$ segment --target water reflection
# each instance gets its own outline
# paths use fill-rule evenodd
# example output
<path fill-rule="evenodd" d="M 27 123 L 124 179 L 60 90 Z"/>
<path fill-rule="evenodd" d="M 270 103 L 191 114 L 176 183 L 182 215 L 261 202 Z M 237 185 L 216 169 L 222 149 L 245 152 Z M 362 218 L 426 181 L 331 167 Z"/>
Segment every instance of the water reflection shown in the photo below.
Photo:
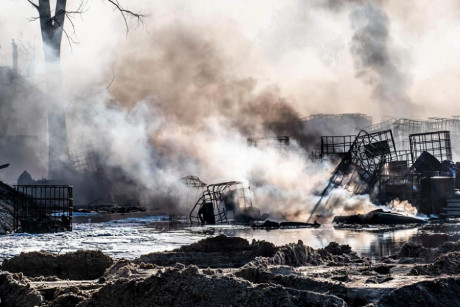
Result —
<path fill-rule="evenodd" d="M 304 244 L 316 248 L 326 247 L 331 242 L 336 242 L 350 245 L 359 255 L 371 258 L 373 260 L 377 260 L 389 255 L 397 253 L 403 244 L 409 242 L 413 242 L 420 243 L 427 247 L 437 247 L 448 241 L 456 241 L 460 239 L 460 225 L 454 224 L 430 224 L 407 229 L 403 229 L 379 231 L 348 229 L 336 229 L 331 225 L 323 225 L 319 228 L 315 229 L 308 228 L 298 229 L 279 229 L 269 230 L 238 227 L 219 227 L 207 228 L 207 232 L 214 235 L 221 234 L 225 234 L 229 236 L 239 236 L 251 241 L 254 239 L 259 240 L 265 240 L 273 243 L 276 245 L 281 245 L 302 240 Z"/>

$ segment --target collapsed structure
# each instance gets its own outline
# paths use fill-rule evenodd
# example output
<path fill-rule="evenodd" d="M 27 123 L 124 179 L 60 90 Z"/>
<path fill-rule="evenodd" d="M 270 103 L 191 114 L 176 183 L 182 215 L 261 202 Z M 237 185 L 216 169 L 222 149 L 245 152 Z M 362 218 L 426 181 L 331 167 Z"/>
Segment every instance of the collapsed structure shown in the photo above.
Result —
<path fill-rule="evenodd" d="M 324 214 L 324 211 L 334 205 L 329 202 L 335 201 L 329 197 L 332 189 L 336 187 L 346 188 L 352 195 L 369 194 L 374 203 L 384 205 L 396 199 L 401 200 L 406 200 L 416 207 L 419 213 L 429 215 L 434 214 L 440 216 L 460 216 L 460 182 L 456 175 L 460 168 L 460 164 L 453 162 L 453 152 L 457 152 L 451 143 L 451 137 L 458 139 L 460 135 L 460 117 L 454 117 L 449 119 L 431 118 L 426 121 L 405 119 L 391 119 L 375 125 L 370 125 L 356 135 L 343 135 L 321 136 L 318 159 L 331 159 L 340 161 L 332 174 L 328 184 L 321 194 L 320 198 L 311 214 L 310 219 L 314 216 Z"/>
<path fill-rule="evenodd" d="M 253 207 L 250 187 L 239 181 L 233 181 L 207 185 L 206 188 L 191 210 L 189 217 L 191 223 L 194 224 L 198 223 L 202 225 L 209 225 L 222 224 L 230 222 L 247 221 L 260 218 L 260 213 L 258 209 Z"/>

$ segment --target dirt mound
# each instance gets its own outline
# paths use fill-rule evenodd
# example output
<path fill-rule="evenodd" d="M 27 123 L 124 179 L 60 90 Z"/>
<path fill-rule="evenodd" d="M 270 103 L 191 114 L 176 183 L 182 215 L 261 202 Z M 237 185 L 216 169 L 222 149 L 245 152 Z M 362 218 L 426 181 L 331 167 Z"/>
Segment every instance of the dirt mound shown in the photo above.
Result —
<path fill-rule="evenodd" d="M 342 299 L 351 306 L 361 306 L 371 302 L 375 296 L 375 294 L 359 287 L 347 287 L 343 282 L 352 280 L 346 273 L 341 275 L 324 273 L 323 278 L 316 278 L 313 276 L 307 276 L 301 273 L 286 269 L 282 267 L 278 267 L 268 266 L 254 261 L 235 272 L 234 275 L 249 281 L 253 283 L 274 284 L 298 290 L 306 290 L 324 294 L 337 296 Z"/>
<path fill-rule="evenodd" d="M 335 242 L 331 242 L 329 245 L 322 249 L 315 250 L 311 247 L 305 246 L 300 239 L 296 244 L 292 243 L 279 247 L 277 252 L 269 262 L 276 265 L 304 266 L 307 265 L 319 265 L 323 264 L 334 265 L 348 263 L 362 263 L 367 261 L 369 259 L 361 258 L 354 252 L 351 249 L 348 245 L 340 245 Z"/>
<path fill-rule="evenodd" d="M 409 243 L 405 243 L 401 248 L 397 255 L 397 258 L 423 258 L 425 259 L 431 257 L 433 253 L 431 249 L 423 247 L 421 244 L 411 242 Z"/>
<path fill-rule="evenodd" d="M 266 241 L 259 241 L 253 240 L 251 246 L 251 251 L 252 255 L 256 256 L 267 257 L 272 257 L 274 256 L 278 249 L 274 244 Z"/>
<path fill-rule="evenodd" d="M 112 266 L 107 269 L 103 277 L 107 279 L 128 278 L 134 274 L 139 274 L 139 270 L 138 266 L 130 261 L 125 259 L 121 259 L 113 264 Z"/>
<path fill-rule="evenodd" d="M 460 251 L 460 241 L 456 241 L 458 242 L 447 242 L 445 243 L 436 250 L 438 255 L 450 252 Z"/>
<path fill-rule="evenodd" d="M 377 306 L 454 306 L 458 306 L 460 299 L 460 278 L 439 278 L 439 279 L 424 281 L 398 288 L 383 296 L 378 302 Z"/>
<path fill-rule="evenodd" d="M 229 276 L 217 275 L 207 275 L 200 273 L 196 266 L 183 267 L 179 266 L 159 272 L 145 279 L 121 279 L 113 283 L 108 284 L 102 288 L 90 298 L 77 306 L 154 306 L 226 306 L 230 305 L 237 306 L 345 306 L 344 301 L 334 296 L 320 294 L 304 290 L 291 289 L 277 285 L 265 284 L 254 285 L 249 282 Z"/>
<path fill-rule="evenodd" d="M 50 276 L 56 276 L 62 279 L 85 280 L 89 280 L 98 278 L 103 275 L 106 269 L 112 265 L 113 261 L 109 256 L 105 255 L 100 251 L 94 251 L 83 250 L 59 255 L 44 252 L 36 252 L 22 253 L 18 256 L 4 260 L 1 268 L 3 270 L 15 273 L 20 272 L 29 277 Z"/>
<path fill-rule="evenodd" d="M 35 290 L 31 289 L 29 284 L 29 280 L 22 275 L 24 274 L 13 274 L 5 272 L 0 272 L 0 306 L 10 307 L 21 306 L 26 307 L 31 306 L 36 306 L 41 304 L 43 300 L 42 296 Z"/>
<path fill-rule="evenodd" d="M 279 265 L 300 266 L 305 265 L 308 263 L 315 262 L 315 257 L 314 250 L 310 247 L 305 247 L 300 239 L 297 243 L 291 243 L 280 247 L 273 257 L 269 262 L 273 264 Z"/>
<path fill-rule="evenodd" d="M 435 261 L 438 257 L 449 252 L 460 251 L 460 241 L 455 242 L 447 242 L 437 248 L 428 248 L 424 247 L 420 244 L 415 243 L 411 242 L 403 245 L 398 253 L 398 254 L 388 257 L 399 261 L 399 263 L 407 264 L 410 263 L 418 263 L 431 262 Z"/>
<path fill-rule="evenodd" d="M 177 263 L 188 265 L 195 265 L 201 268 L 237 268 L 242 266 L 251 261 L 254 257 L 250 251 L 244 251 L 240 252 L 162 252 L 143 255 L 133 260 L 133 263 L 140 264 L 152 264 L 162 266 L 173 266 Z"/>
<path fill-rule="evenodd" d="M 349 245 L 341 245 L 335 242 L 330 242 L 329 245 L 324 248 L 324 250 L 333 255 L 341 255 L 354 253 Z"/>
<path fill-rule="evenodd" d="M 264 241 L 257 241 L 253 240 L 251 246 L 248 241 L 239 237 L 228 237 L 224 235 L 207 238 L 193 244 L 181 247 L 170 252 L 157 252 L 143 255 L 133 260 L 133 263 L 146 263 L 164 266 L 172 266 L 177 263 L 181 263 L 187 265 L 196 265 L 201 268 L 236 268 L 244 265 L 256 257 L 261 256 L 269 257 L 273 256 L 278 249 L 274 244 Z"/>
<path fill-rule="evenodd" d="M 88 295 L 86 295 L 80 290 L 76 287 L 65 288 L 57 289 L 54 293 L 54 299 L 45 306 L 52 307 L 73 307 L 88 298 Z"/>
<path fill-rule="evenodd" d="M 224 235 L 221 235 L 213 237 L 209 237 L 192 244 L 180 247 L 180 248 L 173 250 L 173 252 L 236 252 L 247 251 L 251 250 L 251 248 L 248 241 L 242 238 L 238 237 L 228 237 Z"/>
<path fill-rule="evenodd" d="M 425 265 L 416 266 L 412 268 L 409 274 L 412 275 L 430 275 L 437 276 L 442 274 L 446 274 L 451 275 L 460 274 L 460 252 L 449 252 L 438 257 L 434 263 Z"/>

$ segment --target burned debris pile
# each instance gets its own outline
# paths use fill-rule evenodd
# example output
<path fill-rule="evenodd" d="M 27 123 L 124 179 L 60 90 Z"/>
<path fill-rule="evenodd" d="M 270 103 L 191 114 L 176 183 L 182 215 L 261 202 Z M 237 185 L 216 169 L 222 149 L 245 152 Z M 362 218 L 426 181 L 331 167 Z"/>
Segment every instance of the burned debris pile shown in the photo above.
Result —
<path fill-rule="evenodd" d="M 250 188 L 243 183 L 238 181 L 220 183 L 207 185 L 206 188 L 191 210 L 189 217 L 191 223 L 206 225 L 224 224 L 230 221 L 239 222 L 245 222 L 262 218 L 259 210 L 252 205 L 252 198 Z"/>
<path fill-rule="evenodd" d="M 385 224 L 389 225 L 394 224 L 418 224 L 425 223 L 426 220 L 414 217 L 396 213 L 390 212 L 386 212 L 382 209 L 378 209 L 364 214 L 360 214 L 345 216 L 335 216 L 332 223 L 349 224 L 363 224 L 367 225 L 378 224 Z"/>
<path fill-rule="evenodd" d="M 460 168 L 460 163 L 453 163 L 453 153 L 460 144 L 452 144 L 451 139 L 458 140 L 460 136 L 460 120 L 457 116 L 450 119 L 430 118 L 426 121 L 405 119 L 391 119 L 376 125 L 370 125 L 356 135 L 323 135 L 320 139 L 318 159 L 339 160 L 338 165 L 332 174 L 328 184 L 311 214 L 310 221 L 316 215 L 321 215 L 333 205 L 334 200 L 329 197 L 332 189 L 338 187 L 345 188 L 353 195 L 369 194 L 371 201 L 376 204 L 385 206 L 395 201 L 401 202 L 405 201 L 415 208 L 421 214 L 448 217 L 460 216 L 460 181 L 457 174 Z M 357 220 L 368 219 L 361 215 Z"/>

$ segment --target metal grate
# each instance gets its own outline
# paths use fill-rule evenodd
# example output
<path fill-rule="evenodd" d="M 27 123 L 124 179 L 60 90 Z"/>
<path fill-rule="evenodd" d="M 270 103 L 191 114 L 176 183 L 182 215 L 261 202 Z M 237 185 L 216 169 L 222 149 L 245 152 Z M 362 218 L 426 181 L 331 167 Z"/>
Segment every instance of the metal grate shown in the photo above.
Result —
<path fill-rule="evenodd" d="M 245 186 L 242 182 L 234 181 L 208 185 L 192 209 L 189 216 L 191 223 L 199 223 L 204 224 L 205 214 L 208 217 L 207 224 L 221 224 L 228 223 L 231 216 L 227 215 L 232 212 L 234 216 L 236 212 L 246 210 L 252 208 L 252 200 L 250 190 L 250 188 Z"/>
<path fill-rule="evenodd" d="M 281 152 L 286 151 L 288 148 L 290 144 L 290 140 L 289 136 L 278 136 L 274 137 L 251 137 L 247 138 L 247 145 L 250 147 L 255 147 L 264 149 L 265 148 L 273 148 L 277 149 Z"/>
<path fill-rule="evenodd" d="M 341 156 L 347 153 L 350 149 L 353 143 L 356 138 L 356 135 L 346 135 L 344 136 L 321 136 L 321 157 L 332 155 L 336 155 Z"/>
<path fill-rule="evenodd" d="M 95 152 L 91 151 L 81 151 L 83 152 L 75 153 L 71 154 L 70 157 L 74 165 L 74 168 L 77 173 L 87 173 L 102 174 L 102 169 L 98 161 L 99 161 L 98 157 Z"/>
<path fill-rule="evenodd" d="M 413 164 L 422 152 L 426 151 L 435 157 L 440 161 L 447 160 L 452 160 L 452 151 L 449 131 L 438 131 L 434 132 L 430 132 L 417 134 L 412 134 L 409 137 L 412 162 Z"/>
<path fill-rule="evenodd" d="M 347 155 L 343 156 L 341 161 L 332 174 L 327 185 L 322 192 L 318 201 L 311 212 L 308 220 L 309 222 L 320 207 L 325 208 L 329 207 L 330 193 L 335 187 L 342 187 L 348 190 L 353 194 L 368 194 L 371 192 L 379 178 L 382 169 L 385 164 L 390 161 L 396 161 L 397 158 L 393 136 L 391 130 L 387 130 L 370 133 L 361 130 L 351 146 Z"/>
<path fill-rule="evenodd" d="M 73 193 L 73 187 L 66 185 L 14 185 L 17 195 L 14 207 L 14 230 L 18 232 L 55 232 L 59 231 L 72 230 Z"/>

